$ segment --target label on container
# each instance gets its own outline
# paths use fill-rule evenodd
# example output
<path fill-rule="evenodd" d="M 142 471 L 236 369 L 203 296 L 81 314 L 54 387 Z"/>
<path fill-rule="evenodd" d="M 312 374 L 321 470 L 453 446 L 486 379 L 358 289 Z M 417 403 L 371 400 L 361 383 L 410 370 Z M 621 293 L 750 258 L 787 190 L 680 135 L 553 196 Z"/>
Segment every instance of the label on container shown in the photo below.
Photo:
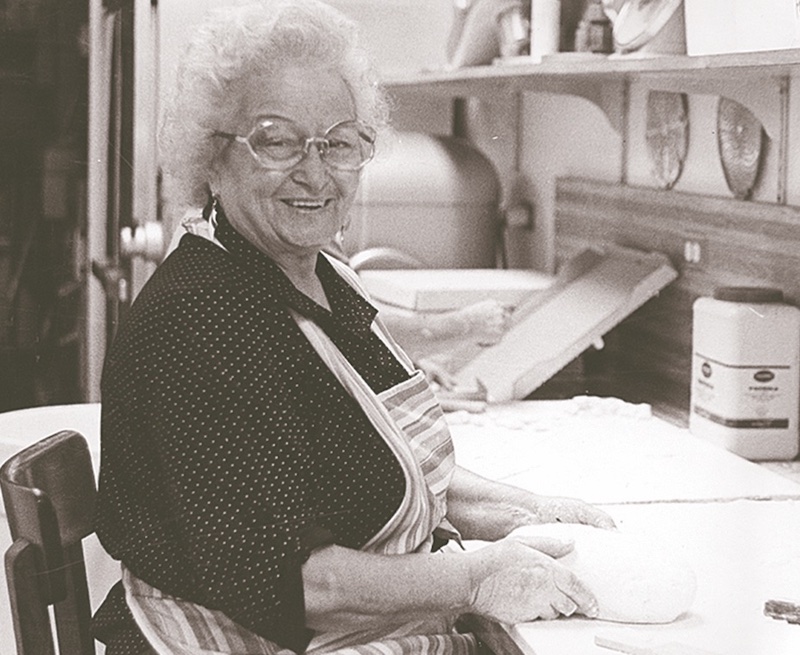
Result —
<path fill-rule="evenodd" d="M 793 410 L 793 400 L 787 390 L 792 388 L 792 367 L 788 365 L 729 365 L 695 353 L 692 398 L 692 411 L 699 416 L 726 427 L 749 429 L 785 429 L 789 427 L 789 417 Z"/>

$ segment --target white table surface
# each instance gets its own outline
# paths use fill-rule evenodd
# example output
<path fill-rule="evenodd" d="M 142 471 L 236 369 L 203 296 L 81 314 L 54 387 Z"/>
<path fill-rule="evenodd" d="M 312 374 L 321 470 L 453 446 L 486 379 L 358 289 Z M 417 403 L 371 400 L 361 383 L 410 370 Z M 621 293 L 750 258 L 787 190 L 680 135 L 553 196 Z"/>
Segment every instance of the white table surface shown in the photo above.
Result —
<path fill-rule="evenodd" d="M 477 473 L 547 495 L 575 496 L 596 504 L 671 501 L 727 500 L 737 498 L 800 498 L 800 484 L 695 436 L 688 431 L 651 415 L 648 406 L 632 405 L 616 399 L 582 397 L 564 401 L 533 401 L 494 406 L 486 413 L 472 414 L 461 411 L 449 416 L 458 461 Z"/>
<path fill-rule="evenodd" d="M 688 431 L 651 416 L 647 406 L 633 406 L 614 399 L 579 398 L 568 401 L 540 401 L 493 407 L 487 414 L 450 416 L 457 459 L 477 472 L 545 494 L 575 496 L 603 506 L 616 520 L 620 530 L 644 534 L 670 545 L 688 561 L 697 576 L 698 592 L 690 613 L 669 625 L 635 626 L 577 618 L 535 622 L 502 628 L 524 655 L 601 655 L 614 652 L 595 644 L 595 637 L 611 639 L 634 648 L 653 648 L 674 642 L 696 650 L 682 650 L 682 655 L 705 652 L 720 655 L 787 655 L 800 653 L 800 626 L 763 616 L 764 602 L 771 599 L 800 603 L 800 484 L 694 436 Z"/>
<path fill-rule="evenodd" d="M 99 455 L 100 427 L 100 403 L 86 404 L 57 405 L 31 408 L 0 413 L 0 464 L 20 449 L 56 432 L 69 429 L 78 431 L 86 438 L 93 456 Z"/>

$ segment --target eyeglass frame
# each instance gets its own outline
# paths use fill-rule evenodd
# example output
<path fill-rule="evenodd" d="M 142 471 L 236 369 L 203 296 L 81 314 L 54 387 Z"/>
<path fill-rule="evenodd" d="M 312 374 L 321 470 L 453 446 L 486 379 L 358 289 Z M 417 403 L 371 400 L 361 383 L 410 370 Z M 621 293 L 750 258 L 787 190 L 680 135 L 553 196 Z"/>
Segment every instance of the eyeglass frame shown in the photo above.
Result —
<path fill-rule="evenodd" d="M 265 164 L 255 151 L 250 141 L 251 137 L 258 131 L 266 126 L 275 119 L 289 122 L 300 127 L 295 121 L 281 116 L 268 116 L 258 122 L 246 136 L 233 133 L 215 130 L 212 135 L 228 139 L 233 142 L 244 144 L 259 166 L 267 170 L 278 171 L 287 171 L 301 162 L 307 157 L 312 144 L 316 146 L 322 162 L 327 166 L 335 170 L 343 172 L 356 172 L 361 170 L 374 158 L 377 135 L 373 128 L 357 119 L 346 119 L 335 123 L 325 130 L 321 136 L 306 136 L 302 147 L 300 158 L 284 167 L 276 167 Z M 336 128 L 349 123 L 356 124 L 360 137 L 368 143 L 370 148 L 368 157 L 355 168 L 342 168 L 334 165 L 327 161 L 325 154 L 331 146 L 326 136 Z"/>

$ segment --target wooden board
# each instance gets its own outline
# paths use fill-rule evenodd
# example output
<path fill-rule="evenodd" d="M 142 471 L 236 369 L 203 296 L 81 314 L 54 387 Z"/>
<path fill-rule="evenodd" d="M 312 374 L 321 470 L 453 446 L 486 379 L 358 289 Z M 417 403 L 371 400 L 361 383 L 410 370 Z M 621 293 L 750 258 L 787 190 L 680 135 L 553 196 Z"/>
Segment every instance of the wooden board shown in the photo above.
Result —
<path fill-rule="evenodd" d="M 526 397 L 593 344 L 598 343 L 607 332 L 674 280 L 676 273 L 663 255 L 610 245 L 604 246 L 595 245 L 571 257 L 559 273 L 554 284 L 514 310 L 512 325 L 499 342 L 474 352 L 452 374 L 463 388 L 477 387 L 487 389 L 489 401 L 503 402 Z"/>
<path fill-rule="evenodd" d="M 800 304 L 800 208 L 788 206 L 617 185 L 576 178 L 558 179 L 556 194 L 556 245 L 559 258 L 566 258 L 590 244 L 608 242 L 667 255 L 679 275 L 677 280 L 606 336 L 606 347 L 602 353 L 604 378 L 598 391 L 636 402 L 649 402 L 684 419 L 688 414 L 691 360 L 692 303 L 698 296 L 711 294 L 715 287 L 725 285 L 764 285 L 781 287 L 789 303 Z M 699 248 L 699 262 L 685 262 L 684 251 L 687 240 Z"/>

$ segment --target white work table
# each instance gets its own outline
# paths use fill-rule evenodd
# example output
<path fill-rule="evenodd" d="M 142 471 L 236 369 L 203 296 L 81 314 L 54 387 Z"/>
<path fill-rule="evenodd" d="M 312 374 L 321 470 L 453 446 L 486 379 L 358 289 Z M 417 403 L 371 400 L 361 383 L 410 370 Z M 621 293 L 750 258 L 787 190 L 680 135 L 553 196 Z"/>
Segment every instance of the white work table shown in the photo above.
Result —
<path fill-rule="evenodd" d="M 765 600 L 800 601 L 800 484 L 697 438 L 685 430 L 651 416 L 646 406 L 633 406 L 614 399 L 578 398 L 567 401 L 541 401 L 495 406 L 484 414 L 451 414 L 452 429 L 458 461 L 477 472 L 545 494 L 574 496 L 600 505 L 614 517 L 621 531 L 644 534 L 672 546 L 693 568 L 697 578 L 697 593 L 691 612 L 668 625 L 626 625 L 574 617 L 509 626 L 483 625 L 483 636 L 498 652 L 528 655 L 611 655 L 615 652 L 597 645 L 596 638 L 614 641 L 639 654 L 673 642 L 682 645 L 681 655 L 788 655 L 800 652 L 800 626 L 770 618 L 762 614 Z"/>
<path fill-rule="evenodd" d="M 651 416 L 648 407 L 630 405 L 614 399 L 580 398 L 565 401 L 532 401 L 493 406 L 485 414 L 449 413 L 458 462 L 481 474 L 546 494 L 578 497 L 603 506 L 623 530 L 644 533 L 671 545 L 693 565 L 699 585 L 692 612 L 669 625 L 633 626 L 576 618 L 536 622 L 514 626 L 495 626 L 483 636 L 496 645 L 499 655 L 601 655 L 614 653 L 595 644 L 596 636 L 640 647 L 676 642 L 717 655 L 793 655 L 800 652 L 800 627 L 763 616 L 764 601 L 772 599 L 800 602 L 800 484 L 692 436 L 688 431 Z M 0 414 L 0 457 L 2 461 L 28 443 L 62 429 L 77 429 L 87 437 L 97 465 L 99 437 L 99 404 L 37 408 Z M 116 567 L 94 542 L 87 547 L 94 605 L 116 575 Z M 0 633 L 9 634 L 8 603 L 4 580 L 0 580 Z M 0 655 L 11 655 L 14 646 L 2 642 Z M 7 542 L 7 527 L 1 532 Z"/>
<path fill-rule="evenodd" d="M 479 474 L 544 494 L 574 496 L 592 503 L 635 503 L 655 501 L 703 501 L 742 498 L 800 498 L 800 485 L 692 435 L 689 431 L 652 416 L 648 406 L 631 404 L 612 398 L 579 397 L 569 400 L 520 402 L 491 406 L 487 412 L 480 414 L 457 412 L 448 415 L 455 444 L 457 461 Z"/>

